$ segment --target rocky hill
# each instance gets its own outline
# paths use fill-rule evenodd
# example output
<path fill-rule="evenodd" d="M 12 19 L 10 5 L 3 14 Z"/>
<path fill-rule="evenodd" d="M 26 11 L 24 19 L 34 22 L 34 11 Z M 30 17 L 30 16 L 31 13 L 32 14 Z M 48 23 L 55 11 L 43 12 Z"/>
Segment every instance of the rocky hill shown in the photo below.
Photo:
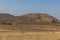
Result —
<path fill-rule="evenodd" d="M 21 22 L 27 24 L 25 23 L 29 24 L 38 23 L 43 23 L 41 24 L 46 23 L 55 23 L 59 20 L 54 17 L 47 14 L 37 13 L 31 13 L 29 14 L 24 15 L 20 16 L 17 16 L 16 18 L 16 22 L 20 22 L 21 24 Z"/>
<path fill-rule="evenodd" d="M 16 24 L 47 24 L 51 23 L 49 24 L 53 23 L 57 23 L 58 21 L 59 20 L 54 17 L 47 14 L 37 13 L 29 13 L 31 14 L 27 14 L 20 16 L 15 16 L 8 14 L 0 14 L 0 22 L 2 19 L 3 23 L 4 21 L 13 23 Z M 8 20 L 9 21 L 7 21 L 7 20 Z"/>
<path fill-rule="evenodd" d="M 6 20 L 11 19 L 15 16 L 9 14 L 1 13 L 0 14 L 0 20 Z"/>
<path fill-rule="evenodd" d="M 15 30 L 16 32 L 16 30 L 24 32 L 22 31 L 26 32 L 24 31 L 32 32 L 36 32 L 40 31 L 38 32 L 43 31 L 60 31 L 60 20 L 59 20 L 54 17 L 47 14 L 37 13 L 29 13 L 31 14 L 27 14 L 20 16 L 15 16 L 8 14 L 0 14 L 0 29 L 9 30 Z"/>

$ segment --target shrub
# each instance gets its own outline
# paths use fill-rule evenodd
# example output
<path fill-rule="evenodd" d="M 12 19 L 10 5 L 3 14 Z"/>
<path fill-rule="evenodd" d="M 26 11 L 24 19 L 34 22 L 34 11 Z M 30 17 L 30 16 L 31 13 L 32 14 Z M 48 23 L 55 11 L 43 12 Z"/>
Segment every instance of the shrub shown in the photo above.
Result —
<path fill-rule="evenodd" d="M 4 21 L 0 22 L 2 25 L 12 25 L 12 23 Z"/>
<path fill-rule="evenodd" d="M 5 25 L 8 24 L 4 21 L 2 21 L 1 24 Z"/>
<path fill-rule="evenodd" d="M 7 23 L 7 25 L 12 25 L 12 23 Z"/>

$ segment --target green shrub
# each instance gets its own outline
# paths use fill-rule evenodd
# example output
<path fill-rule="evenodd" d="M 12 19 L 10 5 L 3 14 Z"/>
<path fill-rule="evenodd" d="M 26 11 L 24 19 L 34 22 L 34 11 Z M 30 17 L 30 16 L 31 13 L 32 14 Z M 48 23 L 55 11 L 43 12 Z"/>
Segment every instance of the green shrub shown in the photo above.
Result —
<path fill-rule="evenodd" d="M 1 22 L 0 23 L 4 25 L 8 24 L 4 21 L 3 21 Z"/>
<path fill-rule="evenodd" d="M 7 23 L 7 25 L 12 25 L 12 23 Z"/>
<path fill-rule="evenodd" d="M 4 21 L 1 21 L 0 24 L 5 25 L 12 25 L 12 23 Z"/>

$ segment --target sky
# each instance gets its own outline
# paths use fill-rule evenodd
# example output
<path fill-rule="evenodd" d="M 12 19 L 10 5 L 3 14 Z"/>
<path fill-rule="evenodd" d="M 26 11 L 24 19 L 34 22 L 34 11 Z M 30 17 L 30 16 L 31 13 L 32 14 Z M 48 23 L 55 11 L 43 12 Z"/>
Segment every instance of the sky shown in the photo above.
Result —
<path fill-rule="evenodd" d="M 55 17 L 59 19 L 60 19 L 60 0 L 0 0 L 0 13 L 6 13 L 14 15 L 18 16 L 16 15 L 22 15 L 30 13 L 46 13 Z"/>

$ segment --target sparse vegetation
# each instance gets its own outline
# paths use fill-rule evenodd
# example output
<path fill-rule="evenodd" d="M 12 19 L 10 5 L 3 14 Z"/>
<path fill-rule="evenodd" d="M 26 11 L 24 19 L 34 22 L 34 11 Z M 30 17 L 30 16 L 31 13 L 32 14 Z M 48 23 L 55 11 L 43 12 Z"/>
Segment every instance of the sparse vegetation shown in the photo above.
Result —
<path fill-rule="evenodd" d="M 5 21 L 3 21 L 1 22 L 0 23 L 0 24 L 4 25 L 8 25 L 7 24 Z"/>
<path fill-rule="evenodd" d="M 10 22 L 5 21 L 1 21 L 0 24 L 3 25 L 12 25 L 12 23 Z"/>
<path fill-rule="evenodd" d="M 60 40 L 60 22 L 56 22 L 59 20 L 57 20 L 53 17 L 50 16 L 46 14 L 26 14 L 28 15 L 19 16 L 15 17 L 17 16 L 12 16 L 12 18 L 10 14 L 9 17 L 7 17 L 5 16 L 0 19 L 0 34 L 3 34 L 1 35 L 0 36 L 0 40 Z M 4 17 L 5 17 L 5 18 L 4 19 Z"/>

